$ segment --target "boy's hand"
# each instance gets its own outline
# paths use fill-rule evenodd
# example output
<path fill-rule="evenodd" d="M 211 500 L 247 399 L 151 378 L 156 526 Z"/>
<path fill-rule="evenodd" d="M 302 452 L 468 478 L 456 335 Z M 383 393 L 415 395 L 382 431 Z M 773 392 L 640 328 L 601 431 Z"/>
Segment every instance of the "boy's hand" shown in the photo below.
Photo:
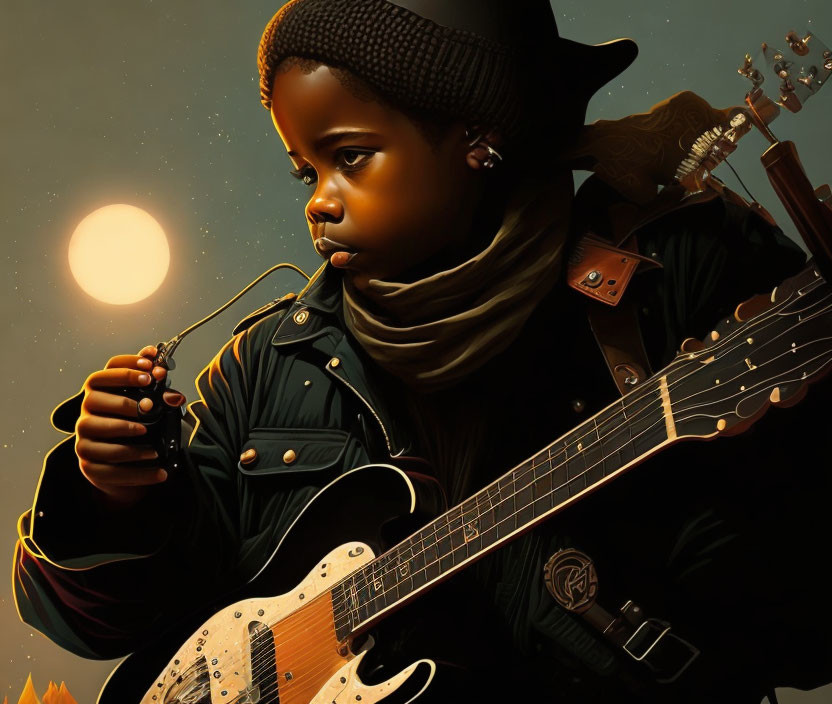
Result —
<path fill-rule="evenodd" d="M 138 405 L 136 400 L 114 393 L 115 388 L 148 386 L 151 382 L 151 374 L 155 380 L 164 380 L 167 370 L 160 366 L 153 367 L 152 361 L 158 351 L 153 345 L 142 348 L 138 355 L 118 355 L 108 361 L 105 368 L 90 375 L 85 382 L 81 413 L 75 427 L 76 435 L 75 452 L 79 459 L 80 470 L 88 481 L 103 492 L 113 505 L 132 504 L 145 494 L 148 486 L 164 482 L 168 473 L 154 462 L 159 457 L 150 445 L 130 445 L 119 443 L 119 439 L 130 438 L 146 434 L 147 429 L 138 419 Z M 181 406 L 185 401 L 184 395 L 174 389 L 163 393 L 164 402 L 173 407 Z M 140 401 L 143 412 L 151 410 L 153 403 L 149 397 Z"/>

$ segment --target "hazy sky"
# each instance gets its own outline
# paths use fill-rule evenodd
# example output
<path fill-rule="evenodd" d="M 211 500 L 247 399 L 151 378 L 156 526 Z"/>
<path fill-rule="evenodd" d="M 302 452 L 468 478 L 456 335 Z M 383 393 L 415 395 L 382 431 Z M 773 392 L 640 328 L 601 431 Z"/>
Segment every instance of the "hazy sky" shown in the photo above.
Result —
<path fill-rule="evenodd" d="M 290 260 L 310 273 L 322 262 L 312 249 L 303 216 L 306 188 L 287 174 L 290 164 L 258 96 L 256 50 L 261 31 L 281 0 L 202 1 L 122 0 L 0 0 L 0 217 L 3 245 L 3 365 L 6 381 L 0 429 L 0 556 L 10 567 L 17 517 L 30 505 L 44 455 L 62 437 L 48 424 L 50 411 L 114 354 L 128 353 L 170 337 L 214 309 L 272 264 Z M 787 29 L 812 29 L 832 45 L 832 5 L 829 0 L 664 2 L 648 0 L 559 0 L 554 5 L 561 35 L 591 44 L 629 35 L 641 46 L 637 63 L 593 99 L 587 119 L 614 118 L 641 111 L 683 89 L 693 90 L 718 107 L 740 104 L 748 86 L 735 72 L 746 52 L 755 53 L 761 41 L 780 42 Z M 77 286 L 68 269 L 67 246 L 75 226 L 89 212 L 110 203 L 127 203 L 146 209 L 162 224 L 171 242 L 171 270 L 158 292 L 138 304 L 113 307 L 90 298 Z M 40 691 L 49 679 L 66 680 L 79 703 L 91 702 L 112 665 L 85 661 L 66 653 L 17 620 L 7 580 L 0 585 L 0 693 L 14 702 L 30 670 Z M 177 353 L 176 386 L 194 399 L 193 378 L 229 336 L 232 326 L 247 313 L 286 291 L 299 291 L 303 280 L 286 270 L 268 279 L 215 321 L 188 338 Z M 773 125 L 780 139 L 795 139 L 810 179 L 817 185 L 832 180 L 832 148 L 829 137 L 832 91 L 830 87 L 797 116 L 786 114 Z M 765 142 L 755 134 L 746 137 L 732 160 L 753 194 L 774 213 L 787 233 L 792 230 L 758 163 Z M 571 75 L 552 76 L 551 89 L 568 94 Z M 131 266 L 142 261 L 142 244 L 137 241 Z M 784 701 L 822 701 L 819 693 Z M 717 174 L 735 188 L 731 172 Z"/>

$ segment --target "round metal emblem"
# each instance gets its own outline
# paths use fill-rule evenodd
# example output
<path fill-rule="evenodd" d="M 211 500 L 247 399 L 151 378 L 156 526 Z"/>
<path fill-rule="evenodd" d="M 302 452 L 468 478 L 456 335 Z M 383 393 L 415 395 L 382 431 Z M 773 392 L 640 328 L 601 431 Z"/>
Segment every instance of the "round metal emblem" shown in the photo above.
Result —
<path fill-rule="evenodd" d="M 558 551 L 550 558 L 544 567 L 544 580 L 548 589 L 557 602 L 567 610 L 576 613 L 582 613 L 589 609 L 595 602 L 598 589 L 598 578 L 593 562 L 587 555 L 575 549 L 567 548 Z"/>
<path fill-rule="evenodd" d="M 293 319 L 297 325 L 303 325 L 307 321 L 309 314 L 307 309 L 301 309 L 294 314 Z"/>

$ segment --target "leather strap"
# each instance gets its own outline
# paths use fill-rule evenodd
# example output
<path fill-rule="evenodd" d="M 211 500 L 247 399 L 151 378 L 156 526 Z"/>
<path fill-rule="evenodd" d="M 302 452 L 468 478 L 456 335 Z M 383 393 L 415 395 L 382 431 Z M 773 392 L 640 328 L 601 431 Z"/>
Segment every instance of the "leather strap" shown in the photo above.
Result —
<path fill-rule="evenodd" d="M 587 304 L 587 313 L 592 331 L 618 390 L 623 395 L 645 381 L 651 375 L 651 368 L 643 342 L 638 317 L 637 306 L 634 300 L 629 299 L 615 308 L 599 305 L 591 302 Z"/>
<path fill-rule="evenodd" d="M 645 665 L 651 670 L 657 682 L 665 684 L 675 681 L 701 653 L 697 648 L 674 633 L 669 623 L 655 618 L 648 618 L 634 602 L 628 601 L 621 609 L 618 616 L 613 617 L 596 604 L 598 613 L 593 616 L 606 619 L 606 625 L 601 631 L 607 639 L 624 650 L 632 659 Z"/>
<path fill-rule="evenodd" d="M 572 613 L 579 614 L 606 639 L 624 651 L 629 657 L 650 669 L 657 682 L 664 684 L 675 681 L 701 653 L 698 649 L 672 632 L 670 624 L 655 618 L 648 618 L 634 601 L 627 601 L 615 617 L 597 603 L 598 577 L 592 560 L 584 553 L 573 548 L 565 548 L 555 553 L 547 562 L 544 568 L 544 581 L 551 594 L 561 606 Z"/>

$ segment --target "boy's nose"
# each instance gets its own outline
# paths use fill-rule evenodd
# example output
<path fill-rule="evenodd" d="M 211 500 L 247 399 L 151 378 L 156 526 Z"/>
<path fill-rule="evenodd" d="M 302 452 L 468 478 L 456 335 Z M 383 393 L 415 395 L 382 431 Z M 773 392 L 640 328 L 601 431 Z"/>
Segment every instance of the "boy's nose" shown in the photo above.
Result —
<path fill-rule="evenodd" d="M 343 206 L 340 201 L 331 198 L 319 197 L 315 197 L 307 204 L 307 216 L 311 223 L 318 224 L 328 222 L 339 222 L 343 217 Z"/>

